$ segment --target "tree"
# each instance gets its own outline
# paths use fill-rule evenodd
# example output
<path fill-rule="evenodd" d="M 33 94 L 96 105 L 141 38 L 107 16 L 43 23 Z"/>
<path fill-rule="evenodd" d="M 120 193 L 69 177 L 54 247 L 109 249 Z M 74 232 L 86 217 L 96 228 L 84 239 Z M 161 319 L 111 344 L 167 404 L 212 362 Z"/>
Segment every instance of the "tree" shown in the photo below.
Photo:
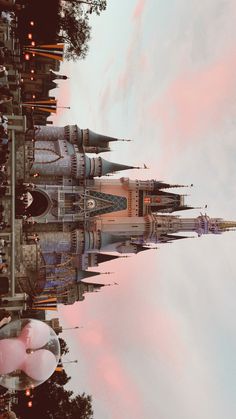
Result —
<path fill-rule="evenodd" d="M 102 11 L 106 10 L 107 5 L 107 1 L 105 0 L 87 0 L 89 1 L 83 0 L 68 0 L 70 1 L 64 0 L 65 1 L 65 5 L 67 8 L 69 3 L 73 8 L 73 9 L 78 11 L 82 8 L 81 7 L 87 8 L 85 9 L 85 13 L 89 13 L 90 14 L 95 13 L 99 16 Z"/>
<path fill-rule="evenodd" d="M 73 396 L 73 392 L 65 389 L 64 387 L 69 381 L 70 379 L 64 369 L 63 371 L 56 372 L 43 384 L 35 388 L 30 398 L 23 392 L 18 392 L 18 404 L 13 406 L 13 409 L 17 415 L 25 419 L 30 419 L 34 418 L 47 419 L 51 418 L 56 419 L 93 419 L 92 401 L 92 397 L 83 393 L 80 395 Z M 61 338 L 59 338 L 62 355 L 68 353 L 69 349 L 65 341 Z M 32 401 L 32 407 L 29 409 L 27 405 L 30 400 Z"/>
<path fill-rule="evenodd" d="M 67 344 L 64 339 L 60 338 L 59 339 L 60 347 L 61 351 L 61 355 L 65 355 L 69 353 L 69 349 L 67 345 Z"/>
<path fill-rule="evenodd" d="M 56 419 L 93 419 L 92 400 L 91 396 L 83 394 L 73 397 L 73 391 L 66 390 L 63 386 L 68 382 L 67 372 L 63 371 L 61 372 L 56 372 L 43 384 L 35 388 L 33 392 L 32 405 L 30 409 L 26 406 L 29 400 L 29 397 L 25 395 L 25 392 L 18 392 L 18 404 L 13 406 L 15 413 L 25 419 L 30 419 L 34 418 L 47 419 L 51 418 Z"/>
<path fill-rule="evenodd" d="M 34 40 L 37 44 L 52 44 L 56 42 L 65 42 L 65 59 L 70 60 L 85 59 L 88 51 L 88 44 L 91 38 L 91 28 L 89 24 L 89 18 L 92 13 L 99 15 L 106 9 L 107 4 L 107 0 L 19 0 L 26 6 L 18 15 L 17 35 L 22 45 L 28 44 L 28 21 L 35 21 L 35 25 L 33 29 Z M 47 19 L 45 19 L 45 9 L 47 12 Z M 5 0 L 0 0 L 0 1 L 8 2 Z"/>
<path fill-rule="evenodd" d="M 93 414 L 92 405 L 92 400 L 91 396 L 87 395 L 86 396 L 84 392 L 81 396 L 76 396 L 72 401 L 71 411 L 72 413 L 72 417 L 74 418 L 78 417 L 75 415 L 77 414 L 76 412 L 80 411 L 81 413 L 81 419 L 85 419 L 92 418 Z"/>
<path fill-rule="evenodd" d="M 88 50 L 88 43 L 91 38 L 90 32 L 91 28 L 89 25 L 88 18 L 86 15 L 83 17 L 77 15 L 70 10 L 65 10 L 63 18 L 61 18 L 60 27 L 61 27 L 60 40 L 66 43 L 65 59 L 76 61 L 78 58 L 83 59 L 86 57 Z"/>
<path fill-rule="evenodd" d="M 59 35 L 60 41 L 65 42 L 66 46 L 65 59 L 76 61 L 78 58 L 83 59 L 86 57 L 88 50 L 88 44 L 91 38 L 91 28 L 89 25 L 89 15 L 93 13 L 100 15 L 101 12 L 106 9 L 106 0 L 89 1 L 73 0 L 67 1 L 65 0 L 61 2 L 60 17 L 60 22 L 59 24 L 61 31 Z"/>

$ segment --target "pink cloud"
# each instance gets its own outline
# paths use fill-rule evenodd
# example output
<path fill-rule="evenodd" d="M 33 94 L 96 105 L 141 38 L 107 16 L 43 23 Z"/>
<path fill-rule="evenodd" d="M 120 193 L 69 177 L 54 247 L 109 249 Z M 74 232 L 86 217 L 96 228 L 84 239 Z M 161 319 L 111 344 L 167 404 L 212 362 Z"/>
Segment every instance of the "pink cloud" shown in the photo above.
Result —
<path fill-rule="evenodd" d="M 146 0 L 139 0 L 136 5 L 133 13 L 132 32 L 128 43 L 123 65 L 117 76 L 116 82 L 108 83 L 103 89 L 100 96 L 100 111 L 104 114 L 107 109 L 116 101 L 123 99 L 129 95 L 132 88 L 137 79 L 140 78 L 140 73 L 150 70 L 150 62 L 148 54 L 142 51 L 141 45 L 142 35 L 142 24 L 141 17 L 145 9 L 146 4 Z M 112 57 L 105 66 L 104 71 L 107 72 L 114 63 L 114 57 Z"/>
<path fill-rule="evenodd" d="M 109 105 L 111 93 L 110 83 L 108 83 L 102 92 L 100 102 L 100 109 L 103 113 L 106 110 Z"/>
<path fill-rule="evenodd" d="M 79 337 L 79 344 L 88 362 L 93 362 L 93 368 L 90 368 L 88 372 L 91 385 L 91 392 L 96 394 L 100 393 L 101 397 L 105 399 L 109 398 L 109 402 L 112 407 L 109 414 L 112 419 L 120 419 L 122 410 L 129 412 L 130 417 L 139 417 L 139 414 L 142 410 L 141 396 L 134 380 L 127 369 L 121 356 L 119 356 L 113 346 L 112 336 L 107 332 L 106 327 L 94 319 L 90 323 L 89 328 L 84 330 Z"/>
<path fill-rule="evenodd" d="M 68 86 L 68 81 L 61 81 L 59 85 L 59 90 L 57 90 L 57 102 L 59 107 L 63 107 L 64 106 L 66 107 L 70 105 L 71 101 L 71 91 L 69 87 Z M 68 112 L 68 110 L 60 108 L 59 109 L 58 107 L 57 112 L 53 118 L 54 123 L 56 126 L 59 122 L 60 124 L 60 120 L 64 112 Z M 53 92 L 52 90 L 52 94 L 53 96 Z"/>
<path fill-rule="evenodd" d="M 135 7 L 133 14 L 133 18 L 135 19 L 139 19 L 143 13 L 145 8 L 146 2 L 146 0 L 138 0 L 138 1 Z"/>
<path fill-rule="evenodd" d="M 100 399 L 104 399 L 103 402 L 109 397 L 109 412 L 111 419 L 120 419 L 122 409 L 128 411 L 131 417 L 139 417 L 139 413 L 142 409 L 141 401 L 142 399 L 140 394 L 133 379 L 124 365 L 122 358 L 116 352 L 113 346 L 113 338 L 107 329 L 107 325 L 91 317 L 91 313 L 87 313 L 89 310 L 88 306 L 79 306 L 75 303 L 73 306 L 67 307 L 60 306 L 60 313 L 63 317 L 64 321 L 71 327 L 79 324 L 78 313 L 80 312 L 82 317 L 89 317 L 89 322 L 80 334 L 76 336 L 78 340 L 78 344 L 90 366 L 87 372 L 90 384 L 90 391 L 92 395 L 100 394 Z"/>
<path fill-rule="evenodd" d="M 121 286 L 103 289 L 99 294 L 87 295 L 85 301 L 68 307 L 60 307 L 61 314 L 68 326 L 82 325 L 85 327 L 78 334 L 74 335 L 86 366 L 86 376 L 89 383 L 89 391 L 93 396 L 95 401 L 99 397 L 98 403 L 106 406 L 109 398 L 109 415 L 110 419 L 133 418 L 141 419 L 146 416 L 143 395 L 137 379 L 142 380 L 143 366 L 136 366 L 135 375 L 132 369 L 132 354 L 137 357 L 141 348 L 142 352 L 146 357 L 153 356 L 165 363 L 173 373 L 179 375 L 184 354 L 184 345 L 178 332 L 180 328 L 178 323 L 172 315 L 165 310 L 156 310 L 156 306 L 146 305 L 144 312 L 138 308 L 145 303 L 145 297 L 139 290 L 143 280 L 138 274 L 137 259 L 141 255 L 109 263 L 105 270 L 110 270 L 116 273 L 112 277 L 112 282 L 120 282 Z M 122 417 L 122 411 L 126 413 Z M 150 255 L 151 260 L 154 254 Z M 109 294 L 104 298 L 105 293 Z M 118 310 L 122 306 L 122 311 Z"/>
<path fill-rule="evenodd" d="M 177 137 L 181 144 L 193 137 L 216 127 L 228 113 L 232 106 L 236 91 L 236 57 L 235 50 L 214 63 L 203 69 L 183 74 L 171 83 L 163 95 L 150 106 L 150 114 L 151 118 L 160 121 L 164 132 L 165 140 L 172 140 Z"/>

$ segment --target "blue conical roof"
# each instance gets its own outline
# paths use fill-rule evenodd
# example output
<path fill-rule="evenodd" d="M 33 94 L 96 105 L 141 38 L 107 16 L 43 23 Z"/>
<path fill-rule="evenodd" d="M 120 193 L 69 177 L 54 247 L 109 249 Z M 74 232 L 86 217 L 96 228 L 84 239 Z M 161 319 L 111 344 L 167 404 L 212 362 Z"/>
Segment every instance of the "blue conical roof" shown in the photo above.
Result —
<path fill-rule="evenodd" d="M 94 276 L 100 275 L 100 272 L 89 271 L 77 270 L 77 274 L 76 278 L 77 282 L 81 281 L 82 279 L 87 278 Z"/>
<path fill-rule="evenodd" d="M 89 145 L 94 146 L 104 145 L 110 142 L 119 141 L 117 138 L 115 138 L 108 136 L 100 134 L 98 134 L 89 129 L 88 130 L 88 141 Z"/>
<path fill-rule="evenodd" d="M 105 175 L 109 173 L 126 170 L 132 169 L 136 168 L 133 166 L 125 165 L 108 161 L 102 158 L 101 161 L 101 176 Z"/>

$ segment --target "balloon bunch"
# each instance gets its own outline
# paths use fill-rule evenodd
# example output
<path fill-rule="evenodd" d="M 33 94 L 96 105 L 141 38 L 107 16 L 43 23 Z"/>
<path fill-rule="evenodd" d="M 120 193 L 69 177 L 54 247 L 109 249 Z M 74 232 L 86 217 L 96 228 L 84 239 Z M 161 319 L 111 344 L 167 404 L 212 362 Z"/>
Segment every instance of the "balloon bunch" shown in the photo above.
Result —
<path fill-rule="evenodd" d="M 42 382 L 48 379 L 55 370 L 57 363 L 56 357 L 50 350 L 43 348 L 50 340 L 50 327 L 46 324 L 40 321 L 33 320 L 26 324 L 18 337 L 4 339 L 0 340 L 0 375 L 9 374 L 16 370 L 21 370 L 31 379 Z"/>

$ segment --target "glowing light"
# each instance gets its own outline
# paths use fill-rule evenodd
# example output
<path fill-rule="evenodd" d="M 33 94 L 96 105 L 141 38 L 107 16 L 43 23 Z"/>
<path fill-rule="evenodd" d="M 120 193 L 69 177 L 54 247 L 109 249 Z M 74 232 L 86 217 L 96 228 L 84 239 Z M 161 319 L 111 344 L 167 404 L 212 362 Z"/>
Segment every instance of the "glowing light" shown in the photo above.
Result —
<path fill-rule="evenodd" d="M 34 95 L 32 95 L 32 98 L 35 99 L 37 97 Z"/>
<path fill-rule="evenodd" d="M 25 58 L 26 60 L 30 60 L 30 55 L 29 54 L 25 54 Z"/>
<path fill-rule="evenodd" d="M 35 71 L 34 69 L 31 69 L 31 70 L 32 75 Z"/>
<path fill-rule="evenodd" d="M 31 408 L 33 404 L 32 401 L 29 401 L 27 404 L 29 408 Z"/>
<path fill-rule="evenodd" d="M 25 396 L 30 396 L 30 390 L 28 388 L 25 393 L 27 395 Z"/>
<path fill-rule="evenodd" d="M 30 26 L 34 26 L 34 21 L 30 21 Z"/>
<path fill-rule="evenodd" d="M 32 77 L 29 79 L 32 81 L 35 79 Z"/>
<path fill-rule="evenodd" d="M 31 44 L 33 46 L 35 46 L 35 41 L 32 41 Z"/>
<path fill-rule="evenodd" d="M 28 39 L 32 39 L 33 37 L 32 33 L 29 33 L 28 35 Z"/>

